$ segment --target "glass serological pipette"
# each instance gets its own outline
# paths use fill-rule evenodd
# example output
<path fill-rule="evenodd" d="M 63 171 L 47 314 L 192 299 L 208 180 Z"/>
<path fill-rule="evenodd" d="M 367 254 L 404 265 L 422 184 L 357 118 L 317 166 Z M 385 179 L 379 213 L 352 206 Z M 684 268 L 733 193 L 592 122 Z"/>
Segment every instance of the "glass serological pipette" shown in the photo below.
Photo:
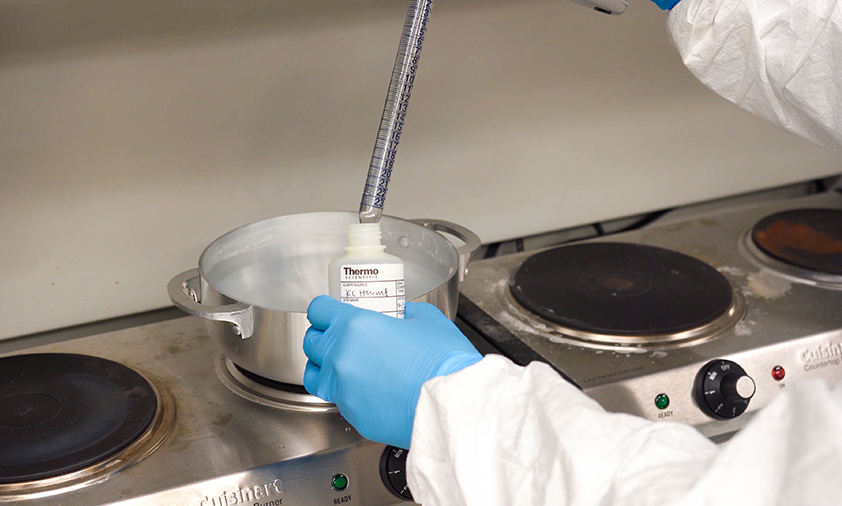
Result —
<path fill-rule="evenodd" d="M 400 139 L 419 62 L 428 19 L 433 5 L 433 0 L 412 0 L 408 10 L 395 62 L 363 193 L 359 211 L 359 223 L 378 223 L 381 217 Z"/>

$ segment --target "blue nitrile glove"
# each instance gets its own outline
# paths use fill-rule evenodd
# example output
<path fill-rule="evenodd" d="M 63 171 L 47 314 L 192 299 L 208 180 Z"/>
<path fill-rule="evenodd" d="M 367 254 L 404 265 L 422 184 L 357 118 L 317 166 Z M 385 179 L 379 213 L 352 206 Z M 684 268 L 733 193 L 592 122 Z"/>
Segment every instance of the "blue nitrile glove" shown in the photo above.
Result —
<path fill-rule="evenodd" d="M 448 375 L 478 362 L 482 356 L 452 322 L 434 306 L 426 303 L 406 303 L 405 319 L 399 319 L 349 305 L 323 295 L 315 298 L 308 308 L 308 318 L 312 325 L 305 334 L 304 350 L 309 359 L 304 376 L 304 386 L 308 392 L 337 405 L 341 414 L 365 437 L 371 440 L 409 449 L 414 416 L 422 385 L 432 377 Z"/>
<path fill-rule="evenodd" d="M 678 4 L 680 0 L 652 0 L 655 4 L 663 10 L 671 10 L 674 6 Z"/>

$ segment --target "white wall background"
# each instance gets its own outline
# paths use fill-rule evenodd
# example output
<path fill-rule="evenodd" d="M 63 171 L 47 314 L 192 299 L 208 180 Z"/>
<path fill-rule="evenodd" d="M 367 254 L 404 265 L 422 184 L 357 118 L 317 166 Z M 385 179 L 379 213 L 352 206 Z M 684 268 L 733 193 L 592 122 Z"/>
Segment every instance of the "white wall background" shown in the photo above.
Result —
<path fill-rule="evenodd" d="M 173 5 L 163 0 L 0 0 L 0 339 L 166 306 L 165 283 L 175 274 L 196 265 L 201 250 L 217 236 L 240 225 L 276 215 L 357 208 L 407 3 L 395 0 L 190 0 Z M 563 1 L 439 0 L 435 7 L 385 212 L 402 217 L 437 217 L 463 224 L 490 242 L 842 172 L 841 160 L 758 121 L 703 88 L 683 67 L 665 32 L 665 14 L 645 0 L 634 0 L 626 14 L 611 18 Z"/>

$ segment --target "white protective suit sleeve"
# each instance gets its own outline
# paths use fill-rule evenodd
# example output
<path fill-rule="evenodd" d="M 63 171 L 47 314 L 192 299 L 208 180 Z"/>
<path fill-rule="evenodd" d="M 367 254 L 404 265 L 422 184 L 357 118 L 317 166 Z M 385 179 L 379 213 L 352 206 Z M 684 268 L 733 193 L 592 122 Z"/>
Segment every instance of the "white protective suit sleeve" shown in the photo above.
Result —
<path fill-rule="evenodd" d="M 807 379 L 791 384 L 769 405 L 761 411 L 726 445 L 719 448 L 690 426 L 669 422 L 653 422 L 629 415 L 608 413 L 542 362 L 521 367 L 500 356 L 487 356 L 480 362 L 454 374 L 429 380 L 424 386 L 417 407 L 408 462 L 408 482 L 416 501 L 426 506 L 495 505 L 612 506 L 668 505 L 672 506 L 733 504 L 743 506 L 797 505 L 826 506 L 842 504 L 842 391 L 831 391 L 821 379 Z"/>
<path fill-rule="evenodd" d="M 668 19 L 668 31 L 686 66 L 704 84 L 718 94 L 753 114 L 802 138 L 833 152 L 842 153 L 842 0 L 681 0 L 672 10 Z"/>

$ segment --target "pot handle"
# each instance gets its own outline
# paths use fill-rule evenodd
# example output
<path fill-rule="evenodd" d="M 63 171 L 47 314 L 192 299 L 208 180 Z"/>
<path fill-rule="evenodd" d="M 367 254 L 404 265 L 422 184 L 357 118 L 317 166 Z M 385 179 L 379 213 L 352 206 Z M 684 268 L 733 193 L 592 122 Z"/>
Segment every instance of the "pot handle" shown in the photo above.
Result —
<path fill-rule="evenodd" d="M 456 248 L 459 256 L 459 281 L 462 282 L 468 271 L 467 268 L 468 264 L 477 253 L 481 245 L 480 238 L 470 230 L 460 225 L 446 221 L 434 219 L 413 219 L 412 222 L 420 225 L 437 232 L 444 232 L 452 235 L 462 240 L 464 244 Z"/>
<path fill-rule="evenodd" d="M 234 324 L 233 331 L 236 335 L 240 335 L 243 339 L 251 337 L 253 330 L 253 307 L 243 303 L 237 303 L 221 306 L 206 306 L 201 303 L 201 293 L 200 276 L 197 268 L 193 268 L 178 275 L 171 279 L 167 286 L 169 297 L 173 304 L 183 311 L 191 315 L 206 320 L 228 322 Z"/>

